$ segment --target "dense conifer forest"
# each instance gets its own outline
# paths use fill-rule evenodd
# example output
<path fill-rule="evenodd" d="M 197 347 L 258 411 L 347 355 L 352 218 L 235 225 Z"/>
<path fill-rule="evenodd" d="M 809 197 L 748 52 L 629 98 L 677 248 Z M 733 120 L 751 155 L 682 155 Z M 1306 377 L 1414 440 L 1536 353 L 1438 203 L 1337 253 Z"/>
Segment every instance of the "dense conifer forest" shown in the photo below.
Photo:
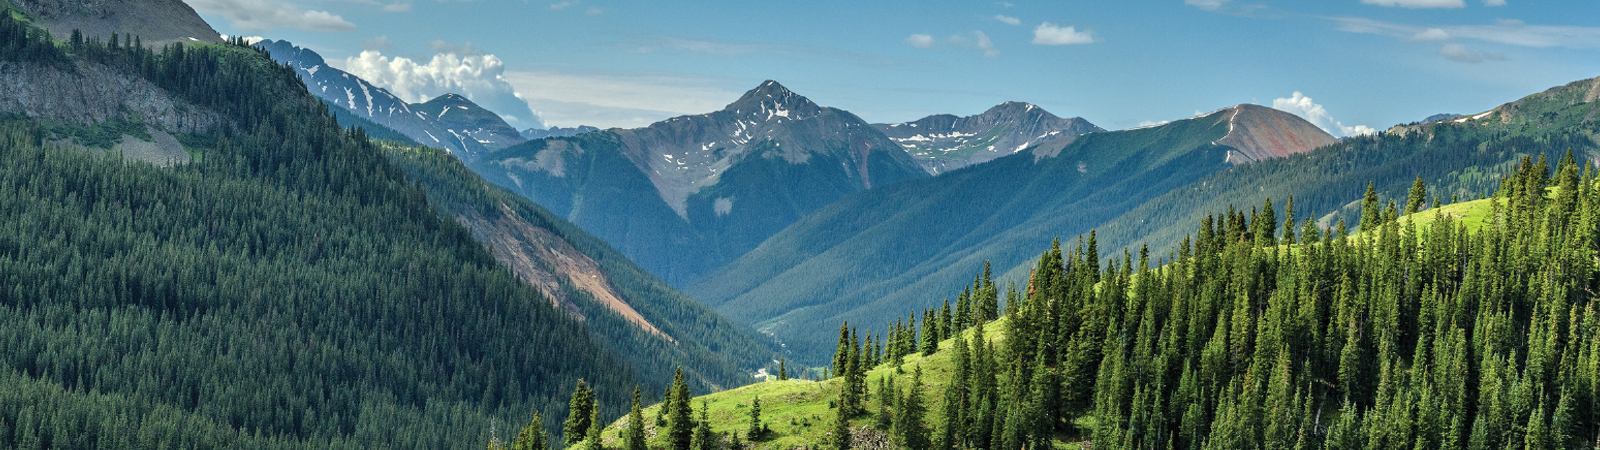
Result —
<path fill-rule="evenodd" d="M 0 15 L 0 62 L 47 65 L 71 73 L 86 64 L 99 64 L 144 78 L 186 102 L 217 111 L 231 120 L 209 134 L 181 136 L 196 162 L 166 169 L 49 144 L 54 136 L 122 135 L 119 123 L 85 126 L 12 116 L 0 121 L 0 369 L 0 448 L 480 448 L 500 426 L 567 412 L 565 392 L 583 377 L 615 417 L 627 409 L 627 390 L 640 381 L 630 364 L 586 327 L 501 266 L 464 227 L 436 210 L 425 190 L 359 129 L 342 129 L 323 104 L 308 95 L 293 73 L 242 42 L 146 49 L 137 37 L 57 43 L 8 12 Z M 726 380 L 728 374 L 701 374 L 709 380 Z"/>

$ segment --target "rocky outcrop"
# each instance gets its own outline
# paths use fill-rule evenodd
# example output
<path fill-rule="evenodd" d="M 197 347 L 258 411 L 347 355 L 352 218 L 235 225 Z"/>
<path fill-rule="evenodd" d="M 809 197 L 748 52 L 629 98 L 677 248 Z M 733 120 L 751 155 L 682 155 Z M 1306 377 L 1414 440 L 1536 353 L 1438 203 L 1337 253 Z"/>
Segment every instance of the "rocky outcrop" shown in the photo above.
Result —
<path fill-rule="evenodd" d="M 1081 118 L 1060 118 L 1035 105 L 1019 102 L 1006 102 L 991 108 L 980 115 L 961 117 L 945 114 L 929 116 L 914 122 L 872 125 L 903 147 L 928 172 L 937 174 L 1006 156 L 1043 142 L 1052 141 L 1064 136 L 1073 136 L 1105 130 Z"/>
<path fill-rule="evenodd" d="M 167 91 L 142 78 L 95 63 L 78 62 L 73 70 L 32 63 L 0 62 L 0 113 L 12 113 L 34 118 L 44 118 L 84 126 L 92 126 L 118 117 L 148 123 L 172 133 L 193 133 L 209 131 L 224 124 L 223 117 L 214 111 L 190 104 L 174 97 Z"/>

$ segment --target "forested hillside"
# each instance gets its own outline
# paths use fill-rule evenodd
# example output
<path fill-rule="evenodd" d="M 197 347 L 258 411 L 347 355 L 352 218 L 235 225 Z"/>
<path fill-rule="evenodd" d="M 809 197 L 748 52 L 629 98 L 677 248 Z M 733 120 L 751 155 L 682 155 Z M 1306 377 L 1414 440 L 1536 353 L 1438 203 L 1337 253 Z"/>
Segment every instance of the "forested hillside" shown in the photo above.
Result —
<path fill-rule="evenodd" d="M 420 172 L 416 163 L 397 165 L 361 131 L 343 129 L 293 74 L 242 42 L 147 49 L 136 36 L 56 42 L 7 11 L 0 15 L 0 64 L 92 84 L 106 72 L 152 83 L 171 104 L 215 113 L 225 121 L 178 135 L 194 162 L 162 168 L 56 144 L 63 137 L 91 140 L 157 126 L 160 118 L 128 114 L 103 122 L 31 109 L 6 116 L 0 128 L 0 280 L 0 448 L 481 448 L 496 423 L 524 422 L 535 413 L 563 414 L 567 390 L 581 378 L 600 389 L 606 410 L 619 415 L 634 384 L 664 387 L 665 380 L 642 380 L 633 369 L 633 361 L 703 361 L 704 355 L 658 354 L 646 347 L 623 359 L 617 346 L 632 342 L 590 327 L 632 325 L 595 311 L 581 321 L 499 263 L 467 227 L 434 209 L 425 183 L 406 175 Z M 713 331 L 692 329 L 679 340 L 714 345 L 730 342 Z M 660 285 L 635 274 L 628 289 L 646 291 Z M 699 383 L 723 383 L 732 373 L 700 373 Z M 667 301 L 656 314 L 678 314 Z"/>
<path fill-rule="evenodd" d="M 872 324 L 898 317 L 907 307 L 919 309 L 940 304 L 990 262 L 1000 272 L 1029 262 L 1033 248 L 1059 237 L 1085 233 L 1149 200 L 1250 159 L 1305 152 L 1333 139 L 1320 129 L 1288 113 L 1254 105 L 1241 105 L 1158 126 L 1057 138 L 1015 154 L 929 178 L 885 186 L 847 197 L 803 218 L 686 291 L 734 320 L 752 324 L 784 341 L 806 363 L 817 364 L 832 350 L 831 332 L 813 324 L 846 321 Z M 1240 145 L 1238 136 L 1272 136 L 1271 145 Z"/>
<path fill-rule="evenodd" d="M 1413 181 L 1420 176 L 1432 190 L 1427 204 L 1441 204 L 1487 197 L 1498 187 L 1499 176 L 1511 172 L 1523 154 L 1559 155 L 1570 150 L 1585 160 L 1600 156 L 1600 146 L 1594 137 L 1600 134 L 1600 110 L 1594 101 L 1600 100 L 1600 77 L 1555 87 L 1474 116 L 1425 124 L 1402 125 L 1376 136 L 1351 138 L 1307 154 L 1237 166 L 1173 190 L 1097 227 L 1102 244 L 1114 247 L 1148 245 L 1153 249 L 1173 248 L 1193 229 L 1189 224 L 1231 205 L 1259 205 L 1268 198 L 1276 199 L 1279 215 L 1290 198 L 1297 210 L 1316 212 L 1319 226 L 1331 227 L 1341 218 L 1352 225 L 1360 216 L 1360 201 L 1370 183 L 1382 200 L 1405 198 Z M 1027 267 L 1001 268 L 1013 279 L 1025 276 Z"/>
<path fill-rule="evenodd" d="M 1116 251 L 1104 266 L 1093 237 L 1055 246 L 1040 256 L 1024 289 L 1009 296 L 1002 319 L 956 334 L 968 324 L 981 323 L 985 308 L 972 304 L 928 312 L 917 336 L 902 327 L 864 342 L 854 328 L 841 329 L 833 379 L 824 382 L 776 381 L 653 407 L 643 416 L 706 417 L 709 438 L 747 441 L 759 448 L 788 448 L 800 442 L 827 448 L 989 448 L 1362 449 L 1422 448 L 1473 449 L 1600 448 L 1600 305 L 1593 300 L 1600 278 L 1600 176 L 1568 154 L 1552 170 L 1544 158 L 1523 157 L 1490 197 L 1456 207 L 1422 210 L 1431 194 L 1424 183 L 1414 182 L 1404 201 L 1383 202 L 1369 190 L 1354 228 L 1320 229 L 1310 217 L 1277 214 L 1272 204 L 1205 217 L 1174 252 L 1153 254 L 1147 249 Z M 656 440 L 697 422 L 659 420 L 642 428 Z M 616 440 L 626 442 L 634 427 L 626 420 L 613 424 Z"/>

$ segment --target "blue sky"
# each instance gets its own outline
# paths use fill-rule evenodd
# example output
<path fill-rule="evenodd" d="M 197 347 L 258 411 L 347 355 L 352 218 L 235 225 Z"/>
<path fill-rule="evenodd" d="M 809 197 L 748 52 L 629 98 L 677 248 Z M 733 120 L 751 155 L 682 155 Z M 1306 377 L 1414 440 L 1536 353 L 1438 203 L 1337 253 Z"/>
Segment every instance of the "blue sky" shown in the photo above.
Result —
<path fill-rule="evenodd" d="M 937 113 L 971 115 L 1008 100 L 1031 102 L 1063 117 L 1080 116 L 1111 130 L 1182 118 L 1247 101 L 1292 111 L 1339 135 L 1382 129 L 1442 112 L 1475 113 L 1550 87 L 1600 75 L 1600 1 L 1432 0 L 1244 1 L 1240 0 L 932 2 L 789 1 L 625 2 L 610 0 L 289 0 L 187 0 L 222 34 L 285 39 L 321 53 L 329 62 L 415 99 L 458 91 L 506 115 L 524 101 L 541 119 L 525 118 L 519 125 L 634 127 L 676 115 L 705 113 L 720 108 L 769 78 L 823 105 L 844 108 L 871 122 L 901 122 Z"/>

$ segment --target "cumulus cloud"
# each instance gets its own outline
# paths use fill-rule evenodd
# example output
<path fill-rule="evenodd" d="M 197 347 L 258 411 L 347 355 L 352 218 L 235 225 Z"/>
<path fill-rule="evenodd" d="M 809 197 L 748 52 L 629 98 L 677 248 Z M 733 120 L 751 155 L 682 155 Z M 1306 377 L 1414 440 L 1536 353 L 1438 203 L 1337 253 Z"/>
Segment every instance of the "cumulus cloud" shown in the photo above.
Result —
<path fill-rule="evenodd" d="M 1015 17 L 1006 16 L 1002 14 L 994 16 L 994 19 L 1003 23 L 1010 25 L 1020 25 L 1021 21 Z"/>
<path fill-rule="evenodd" d="M 913 34 L 905 39 L 905 42 L 917 48 L 924 48 L 922 49 L 932 48 L 935 44 L 935 40 L 931 35 L 925 34 Z"/>
<path fill-rule="evenodd" d="M 336 15 L 325 11 L 303 10 L 293 4 L 271 0 L 188 0 L 188 4 L 200 13 L 217 15 L 228 19 L 233 27 L 246 32 L 264 32 L 279 28 L 291 28 L 312 31 L 329 31 L 342 32 L 355 30 L 357 26 Z"/>
<path fill-rule="evenodd" d="M 1411 9 L 1436 8 L 1460 8 L 1465 6 L 1463 0 L 1362 0 L 1362 3 L 1390 7 L 1399 7 Z"/>
<path fill-rule="evenodd" d="M 1300 92 L 1296 91 L 1288 98 L 1278 98 L 1273 100 L 1272 107 L 1276 109 L 1294 114 L 1308 121 L 1331 134 L 1340 137 L 1375 134 L 1378 130 L 1364 125 L 1346 126 L 1332 117 L 1322 105 L 1314 103 L 1312 98 L 1306 96 Z"/>
<path fill-rule="evenodd" d="M 1093 37 L 1088 30 L 1078 31 L 1072 26 L 1060 27 L 1050 22 L 1044 22 L 1035 28 L 1032 43 L 1042 45 L 1062 45 L 1085 44 L 1095 42 Z"/>
<path fill-rule="evenodd" d="M 456 46 L 436 40 L 431 47 L 441 50 L 425 63 L 420 63 L 409 58 L 386 56 L 375 50 L 365 50 L 358 56 L 346 58 L 343 69 L 391 92 L 410 102 L 422 102 L 447 93 L 459 94 L 498 114 L 514 127 L 519 129 L 544 126 L 543 121 L 504 77 L 504 64 L 498 57 L 473 49 L 470 44 Z"/>
<path fill-rule="evenodd" d="M 571 6 L 575 5 L 579 3 L 578 1 L 561 1 L 563 2 L 553 3 L 549 5 L 549 9 L 554 10 L 562 10 Z"/>
<path fill-rule="evenodd" d="M 1483 3 L 1486 6 L 1502 6 L 1506 5 L 1506 0 L 1484 0 Z"/>
<path fill-rule="evenodd" d="M 412 3 L 395 3 L 391 4 L 388 4 L 383 7 L 383 10 L 387 12 L 409 12 L 412 7 Z"/>

